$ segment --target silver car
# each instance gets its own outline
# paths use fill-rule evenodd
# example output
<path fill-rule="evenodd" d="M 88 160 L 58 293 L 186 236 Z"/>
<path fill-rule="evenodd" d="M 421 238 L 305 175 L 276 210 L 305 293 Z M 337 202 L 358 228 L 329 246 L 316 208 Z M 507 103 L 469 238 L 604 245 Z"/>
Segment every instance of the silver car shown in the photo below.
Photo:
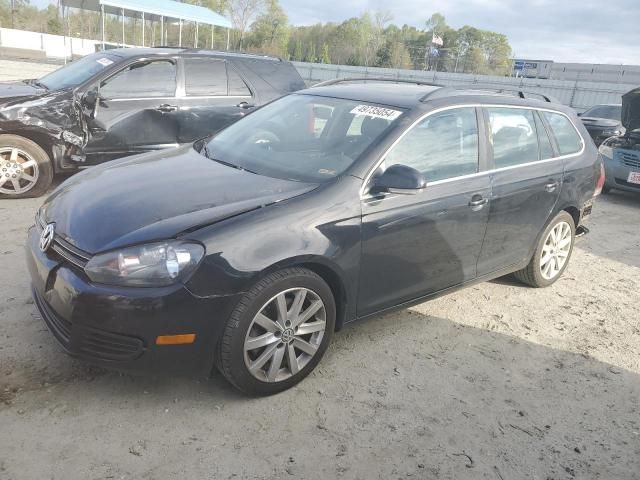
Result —
<path fill-rule="evenodd" d="M 627 132 L 623 135 L 610 137 L 603 142 L 599 148 L 605 168 L 606 179 L 603 193 L 607 193 L 612 189 L 622 190 L 640 193 L 640 88 L 636 88 L 622 96 L 622 124 Z"/>

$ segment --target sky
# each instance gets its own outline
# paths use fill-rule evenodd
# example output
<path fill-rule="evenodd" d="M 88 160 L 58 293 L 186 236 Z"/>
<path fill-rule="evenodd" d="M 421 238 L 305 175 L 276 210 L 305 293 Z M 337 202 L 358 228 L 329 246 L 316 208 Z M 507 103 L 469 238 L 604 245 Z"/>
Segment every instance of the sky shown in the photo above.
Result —
<path fill-rule="evenodd" d="M 308 25 L 320 22 L 340 22 L 364 11 L 388 10 L 393 16 L 393 23 L 399 25 L 406 24 L 421 28 L 432 13 L 439 12 L 445 15 L 448 24 L 455 28 L 470 25 L 478 28 L 495 31 L 507 35 L 516 57 L 561 62 L 625 64 L 640 65 L 640 0 L 617 0 L 609 2 L 600 0 L 360 0 L 279 0 L 292 24 Z"/>

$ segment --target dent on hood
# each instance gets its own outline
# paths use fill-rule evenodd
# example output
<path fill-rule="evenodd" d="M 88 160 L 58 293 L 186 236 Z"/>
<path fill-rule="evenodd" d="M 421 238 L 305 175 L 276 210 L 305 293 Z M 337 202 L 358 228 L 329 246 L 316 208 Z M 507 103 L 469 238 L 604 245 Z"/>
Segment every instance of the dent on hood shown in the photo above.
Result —
<path fill-rule="evenodd" d="M 54 93 L 29 99 L 20 98 L 5 102 L 0 108 L 0 131 L 30 133 L 48 138 L 50 145 L 56 156 L 60 155 L 64 158 L 70 158 L 80 155 L 84 158 L 82 151 L 86 144 L 88 138 L 79 106 L 73 97 L 72 93 L 65 94 Z"/>

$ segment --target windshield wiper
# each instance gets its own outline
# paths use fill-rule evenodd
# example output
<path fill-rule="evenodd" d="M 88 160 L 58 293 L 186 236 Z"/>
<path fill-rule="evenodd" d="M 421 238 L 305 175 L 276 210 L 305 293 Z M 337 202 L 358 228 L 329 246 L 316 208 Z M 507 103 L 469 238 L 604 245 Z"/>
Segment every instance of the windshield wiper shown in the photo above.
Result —
<path fill-rule="evenodd" d="M 38 80 L 33 80 L 32 79 L 31 84 L 37 87 L 40 87 L 46 90 L 49 90 L 49 87 L 48 87 L 44 84 Z"/>
<path fill-rule="evenodd" d="M 215 158 L 211 155 L 207 144 L 205 144 L 201 151 L 207 158 L 221 164 L 238 170 L 244 171 L 255 174 L 257 173 L 247 169 L 236 164 L 219 159 Z"/>

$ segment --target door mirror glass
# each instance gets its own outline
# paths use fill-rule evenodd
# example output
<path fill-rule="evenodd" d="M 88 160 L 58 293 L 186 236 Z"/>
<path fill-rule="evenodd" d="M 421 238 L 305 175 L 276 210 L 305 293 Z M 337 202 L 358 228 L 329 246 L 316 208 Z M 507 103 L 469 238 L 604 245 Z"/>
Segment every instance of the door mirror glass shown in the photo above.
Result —
<path fill-rule="evenodd" d="M 84 106 L 90 109 L 94 109 L 97 103 L 98 99 L 98 92 L 96 88 L 85 93 L 82 99 L 82 104 L 83 102 Z"/>
<path fill-rule="evenodd" d="M 414 168 L 404 165 L 397 164 L 388 168 L 378 177 L 374 181 L 371 190 L 372 193 L 387 192 L 401 194 L 416 194 L 422 191 L 426 188 L 426 180 L 423 174 Z"/>

